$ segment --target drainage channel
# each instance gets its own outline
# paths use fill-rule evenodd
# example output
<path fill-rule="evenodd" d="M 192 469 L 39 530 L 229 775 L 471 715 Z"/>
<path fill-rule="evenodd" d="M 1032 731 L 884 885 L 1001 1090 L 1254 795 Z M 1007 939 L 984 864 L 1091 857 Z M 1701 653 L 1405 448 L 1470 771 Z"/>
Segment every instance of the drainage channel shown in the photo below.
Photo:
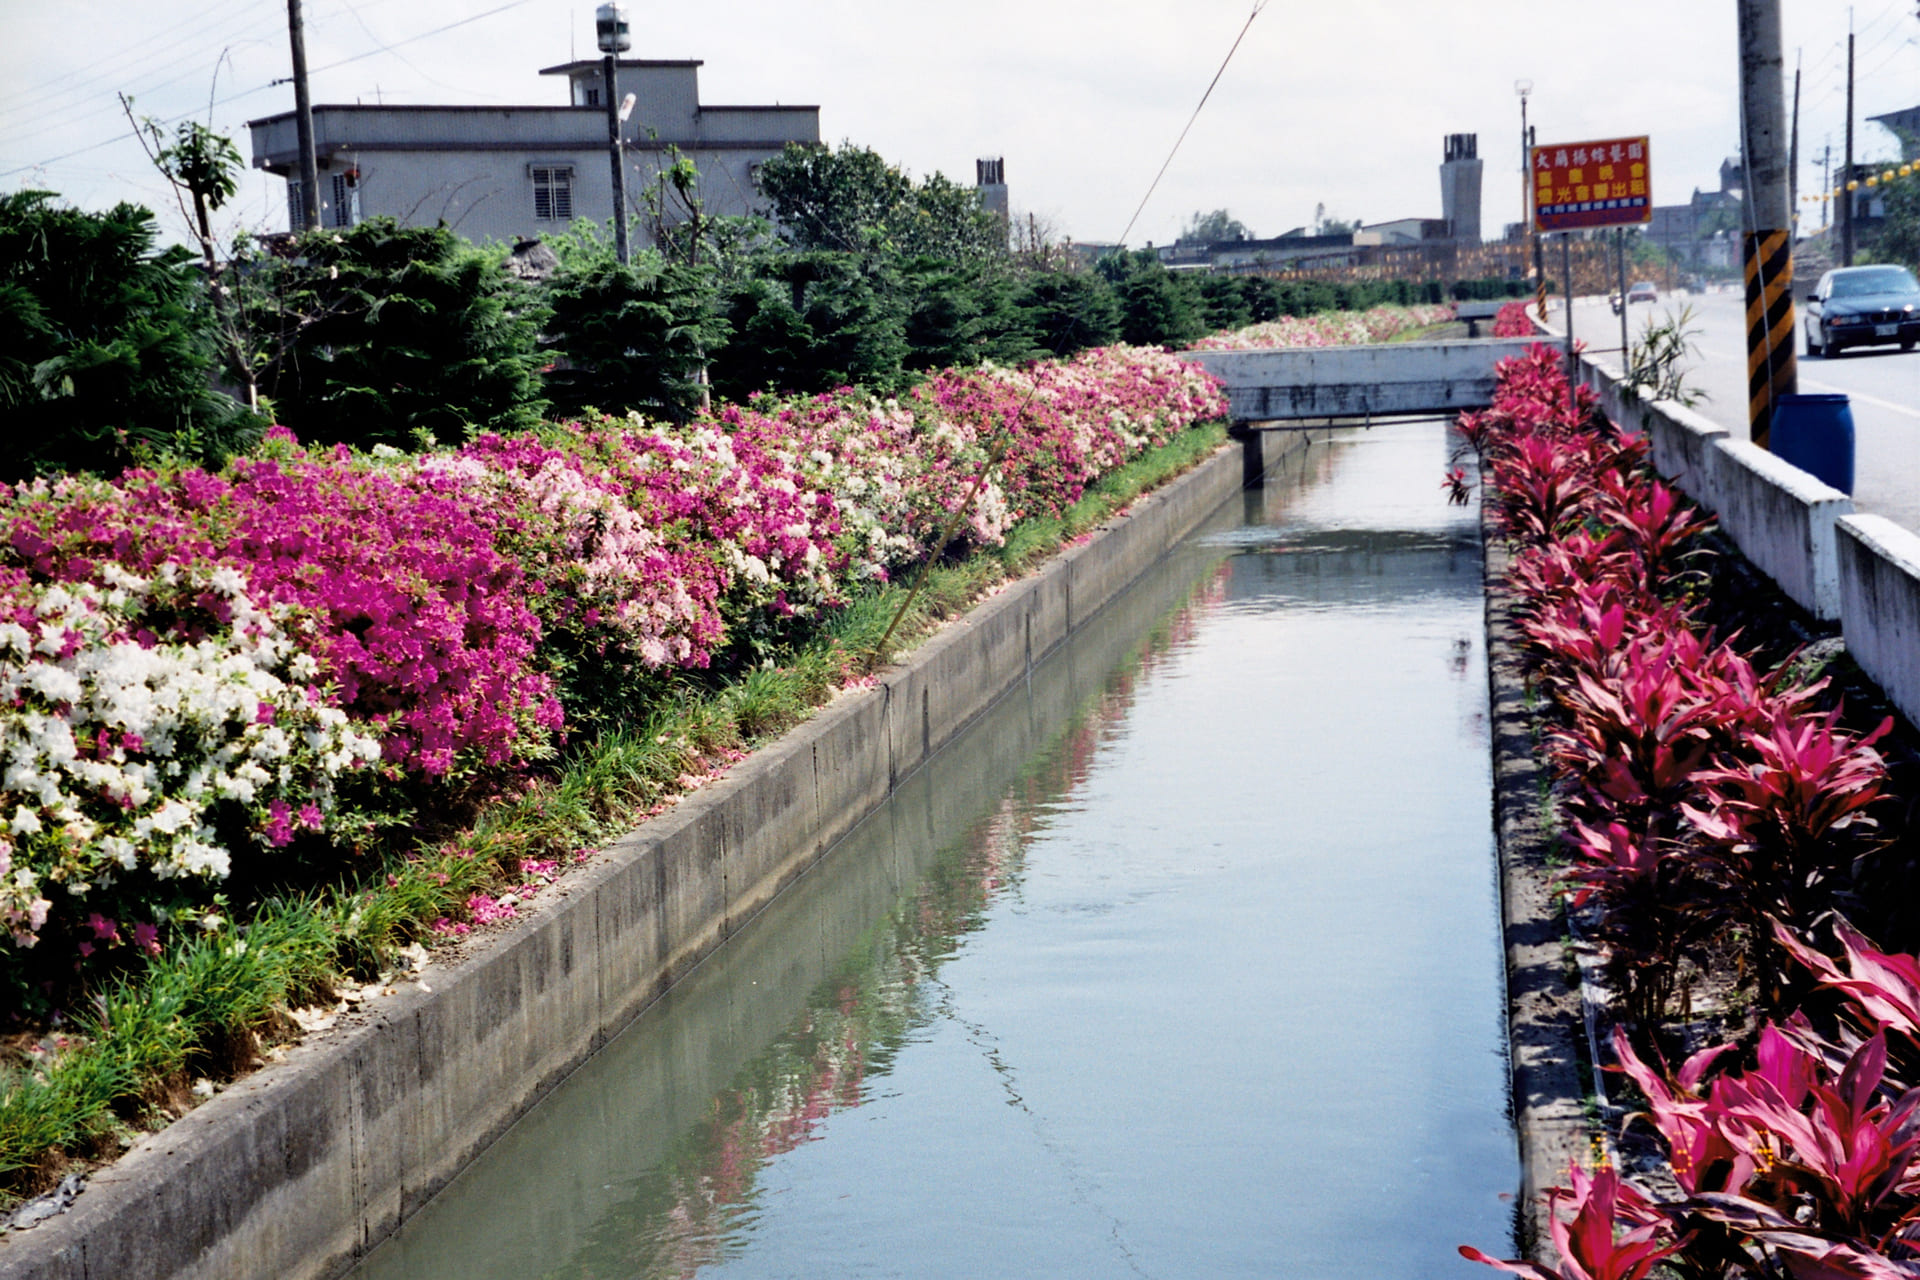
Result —
<path fill-rule="evenodd" d="M 1447 429 L 1426 424 L 1338 433 L 1229 506 L 1060 649 L 775 903 L 531 1112 L 353 1273 L 360 1280 L 509 1277 L 1464 1276 L 1483 1272 L 1453 1252 L 1465 1240 L 1493 1249 L 1509 1235 L 1517 1170 L 1507 1104 L 1502 973 L 1490 797 L 1479 540 L 1472 512 L 1442 505 Z"/>

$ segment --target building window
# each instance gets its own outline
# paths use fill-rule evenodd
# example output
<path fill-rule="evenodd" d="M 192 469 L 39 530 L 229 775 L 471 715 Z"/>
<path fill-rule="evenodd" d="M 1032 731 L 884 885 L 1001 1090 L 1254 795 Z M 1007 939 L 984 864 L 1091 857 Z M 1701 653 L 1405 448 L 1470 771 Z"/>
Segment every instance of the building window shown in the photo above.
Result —
<path fill-rule="evenodd" d="M 325 221 L 331 226 L 343 228 L 354 226 L 359 220 L 357 175 L 352 172 L 332 174 L 332 204 Z"/>
<path fill-rule="evenodd" d="M 304 216 L 302 194 L 302 183 L 296 179 L 287 179 L 287 189 L 289 230 L 296 233 L 304 229 Z"/>
<path fill-rule="evenodd" d="M 571 190 L 571 167 L 536 167 L 531 168 L 534 202 L 534 217 L 538 220 L 572 221 L 573 216 Z"/>
<path fill-rule="evenodd" d="M 587 87 L 585 90 L 585 105 L 591 107 L 600 105 L 600 89 L 596 87 Z"/>

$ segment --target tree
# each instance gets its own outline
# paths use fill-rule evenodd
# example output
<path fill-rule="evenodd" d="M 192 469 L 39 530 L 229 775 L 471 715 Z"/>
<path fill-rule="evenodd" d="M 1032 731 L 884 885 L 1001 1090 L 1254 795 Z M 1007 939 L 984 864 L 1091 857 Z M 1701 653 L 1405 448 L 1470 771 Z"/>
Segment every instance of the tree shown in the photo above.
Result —
<path fill-rule="evenodd" d="M 294 237 L 284 256 L 261 257 L 240 273 L 244 308 L 261 349 L 276 353 L 262 372 L 262 382 L 281 420 L 303 437 L 319 441 L 416 447 L 428 440 L 461 440 L 478 431 L 511 431 L 534 427 L 542 416 L 537 335 L 546 315 L 537 294 L 505 272 L 502 253 L 469 247 L 444 226 L 408 229 L 383 216 L 342 231 L 320 230 Z"/>
<path fill-rule="evenodd" d="M 1051 270 L 1033 273 L 1024 281 L 1016 303 L 1025 316 L 1026 325 L 1038 346 L 1057 356 L 1069 356 L 1085 348 L 1109 344 L 1119 337 L 1121 322 L 1119 303 L 1112 285 L 1099 274 L 1083 271 Z"/>
<path fill-rule="evenodd" d="M 157 226 L 151 210 L 125 203 L 99 214 L 56 206 L 51 192 L 25 191 L 0 196 L 0 421 L 0 479 L 73 469 L 113 472 L 149 450 L 212 463 L 245 444 L 264 425 L 210 385 L 218 360 L 215 320 L 191 252 L 178 246 L 156 252 Z"/>
<path fill-rule="evenodd" d="M 1196 212 L 1190 216 L 1178 237 L 1178 241 L 1184 243 L 1211 243 L 1249 240 L 1255 238 L 1250 229 L 1222 207 L 1207 213 Z"/>
<path fill-rule="evenodd" d="M 959 262 L 1006 257 L 1006 227 L 981 205 L 976 192 L 937 173 L 917 183 L 869 149 L 844 143 L 837 149 L 789 143 L 781 154 L 763 163 L 757 180 L 783 237 L 798 249 L 849 252 L 893 252 L 907 257 L 932 256 Z"/>
<path fill-rule="evenodd" d="M 575 415 L 590 406 L 614 413 L 636 408 L 684 422 L 704 405 L 704 373 L 709 353 L 724 345 L 731 330 L 718 311 L 714 269 L 710 265 L 669 260 L 656 251 L 641 251 L 630 264 L 620 264 L 609 246 L 594 240 L 595 252 L 576 241 L 555 244 L 562 266 L 547 282 L 545 345 L 566 358 L 545 373 L 544 386 L 556 412 Z"/>
<path fill-rule="evenodd" d="M 881 391 L 897 389 L 909 347 L 904 331 L 910 300 L 895 260 L 887 256 L 812 251 L 765 256 L 757 265 L 756 277 L 732 292 L 726 317 L 736 338 L 712 357 L 712 383 L 721 395 L 739 400 L 757 391 L 817 392 L 856 383 Z"/>
<path fill-rule="evenodd" d="M 1920 269 L 1920 182 L 1902 181 L 1892 184 L 1885 193 L 1886 218 L 1874 247 L 1877 257 Z"/>

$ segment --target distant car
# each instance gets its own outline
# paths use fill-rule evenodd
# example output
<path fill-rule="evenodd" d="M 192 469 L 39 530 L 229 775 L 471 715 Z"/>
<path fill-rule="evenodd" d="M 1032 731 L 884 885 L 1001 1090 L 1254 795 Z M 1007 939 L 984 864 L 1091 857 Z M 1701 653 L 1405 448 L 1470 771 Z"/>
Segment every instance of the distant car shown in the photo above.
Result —
<path fill-rule="evenodd" d="M 1909 270 L 1892 264 L 1833 269 L 1823 274 L 1815 291 L 1807 296 L 1805 335 L 1808 356 L 1837 357 L 1845 348 L 1897 343 L 1902 351 L 1911 351 L 1920 340 L 1920 284 Z"/>
<path fill-rule="evenodd" d="M 1629 304 L 1639 302 L 1654 303 L 1658 302 L 1658 294 L 1654 283 L 1642 281 L 1633 284 L 1628 291 L 1626 300 Z"/>

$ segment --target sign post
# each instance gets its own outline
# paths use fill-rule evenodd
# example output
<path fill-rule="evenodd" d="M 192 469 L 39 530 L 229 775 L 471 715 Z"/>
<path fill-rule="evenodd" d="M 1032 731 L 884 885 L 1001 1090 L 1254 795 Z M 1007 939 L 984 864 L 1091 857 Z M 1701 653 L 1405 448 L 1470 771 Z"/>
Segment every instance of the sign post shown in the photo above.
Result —
<path fill-rule="evenodd" d="M 1570 394 L 1577 379 L 1573 345 L 1573 287 L 1569 238 L 1573 232 L 1599 228 L 1647 224 L 1652 217 L 1649 137 L 1639 136 L 1567 144 L 1537 145 L 1530 149 L 1529 165 L 1536 233 L 1552 231 L 1562 233 L 1567 325 L 1568 375 Z M 1623 367 L 1626 359 L 1624 291 L 1621 298 L 1623 333 Z"/>

